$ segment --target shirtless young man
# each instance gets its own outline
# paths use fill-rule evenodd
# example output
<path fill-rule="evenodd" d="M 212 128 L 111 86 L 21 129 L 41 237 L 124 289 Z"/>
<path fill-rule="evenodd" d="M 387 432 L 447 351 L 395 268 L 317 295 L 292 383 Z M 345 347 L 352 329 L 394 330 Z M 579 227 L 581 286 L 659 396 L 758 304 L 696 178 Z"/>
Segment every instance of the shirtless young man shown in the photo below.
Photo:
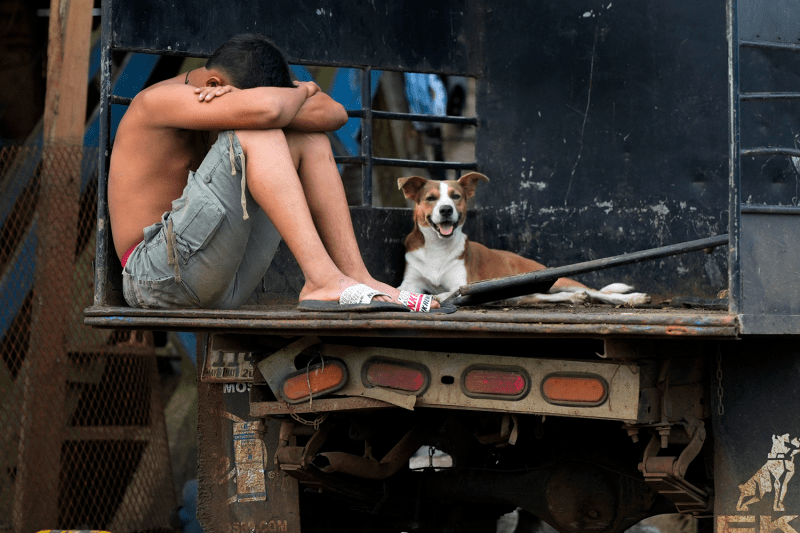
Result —
<path fill-rule="evenodd" d="M 115 250 L 123 265 L 124 299 L 133 307 L 167 308 L 171 307 L 236 308 L 245 302 L 261 281 L 283 236 L 306 278 L 299 297 L 301 310 L 438 310 L 438 302 L 400 291 L 372 278 L 364 264 L 357 245 L 342 184 L 325 131 L 338 130 L 348 119 L 345 109 L 310 82 L 293 82 L 286 62 L 280 51 L 261 35 L 241 35 L 228 40 L 202 67 L 144 89 L 134 98 L 120 123 L 111 157 L 108 188 L 108 203 Z"/>

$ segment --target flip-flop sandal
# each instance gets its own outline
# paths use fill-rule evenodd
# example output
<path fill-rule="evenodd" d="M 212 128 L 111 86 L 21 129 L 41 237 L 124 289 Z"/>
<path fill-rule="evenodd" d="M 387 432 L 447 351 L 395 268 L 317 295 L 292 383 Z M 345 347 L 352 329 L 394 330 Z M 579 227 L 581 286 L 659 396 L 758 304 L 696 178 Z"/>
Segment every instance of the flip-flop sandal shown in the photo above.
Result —
<path fill-rule="evenodd" d="M 340 296 L 339 301 L 313 300 L 306 300 L 299 302 L 297 309 L 302 311 L 341 312 L 410 312 L 410 308 L 404 305 L 392 302 L 372 301 L 375 296 L 390 296 L 363 284 L 357 284 L 345 289 Z"/>
<path fill-rule="evenodd" d="M 457 308 L 452 304 L 440 303 L 440 308 L 431 309 L 433 298 L 431 295 L 413 293 L 403 290 L 398 297 L 399 301 L 413 312 L 450 314 L 456 312 Z"/>

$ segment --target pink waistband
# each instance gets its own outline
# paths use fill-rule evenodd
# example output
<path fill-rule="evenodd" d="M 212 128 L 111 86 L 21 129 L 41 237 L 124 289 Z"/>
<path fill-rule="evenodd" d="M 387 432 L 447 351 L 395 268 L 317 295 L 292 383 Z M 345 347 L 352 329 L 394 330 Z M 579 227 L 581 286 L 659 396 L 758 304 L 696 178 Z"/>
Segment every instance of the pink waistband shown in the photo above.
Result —
<path fill-rule="evenodd" d="M 125 267 L 128 260 L 130 256 L 134 250 L 143 240 L 143 239 L 136 243 L 127 250 L 123 256 L 121 260 L 121 264 L 123 268 Z"/>

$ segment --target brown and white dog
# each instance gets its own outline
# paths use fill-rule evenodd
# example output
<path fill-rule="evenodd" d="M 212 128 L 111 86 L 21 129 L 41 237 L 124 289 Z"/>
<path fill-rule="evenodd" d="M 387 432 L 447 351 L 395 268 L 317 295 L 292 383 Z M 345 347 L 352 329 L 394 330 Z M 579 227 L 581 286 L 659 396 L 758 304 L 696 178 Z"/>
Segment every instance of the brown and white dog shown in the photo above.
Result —
<path fill-rule="evenodd" d="M 398 185 L 408 199 L 414 202 L 414 229 L 405 239 L 406 255 L 406 269 L 400 289 L 436 295 L 442 301 L 461 286 L 472 282 L 524 273 L 546 268 L 542 264 L 507 251 L 495 250 L 469 240 L 462 230 L 467 211 L 466 201 L 474 195 L 478 181 L 489 182 L 486 176 L 474 172 L 465 175 L 456 181 L 435 181 L 416 176 L 398 179 Z M 583 303 L 589 300 L 617 305 L 636 305 L 650 302 L 649 294 L 631 293 L 632 287 L 621 283 L 611 284 L 598 291 L 568 278 L 559 278 L 547 294 L 535 294 L 515 299 L 516 304 L 551 302 Z"/>

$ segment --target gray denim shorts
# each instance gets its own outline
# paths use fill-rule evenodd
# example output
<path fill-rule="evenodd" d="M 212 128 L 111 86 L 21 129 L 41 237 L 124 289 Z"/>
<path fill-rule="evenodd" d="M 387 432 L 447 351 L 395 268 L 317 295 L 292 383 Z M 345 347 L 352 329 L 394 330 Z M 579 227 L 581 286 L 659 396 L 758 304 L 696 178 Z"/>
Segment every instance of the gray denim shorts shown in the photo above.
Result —
<path fill-rule="evenodd" d="M 280 237 L 274 226 L 247 189 L 242 171 L 244 155 L 234 131 L 223 131 L 195 173 L 190 171 L 187 184 L 181 197 L 172 202 L 172 210 L 163 215 L 161 221 L 143 229 L 144 239 L 131 254 L 123 271 L 123 291 L 126 302 L 132 307 L 149 308 L 200 308 L 233 309 L 239 307 L 248 299 L 265 275 L 280 241 Z"/>

